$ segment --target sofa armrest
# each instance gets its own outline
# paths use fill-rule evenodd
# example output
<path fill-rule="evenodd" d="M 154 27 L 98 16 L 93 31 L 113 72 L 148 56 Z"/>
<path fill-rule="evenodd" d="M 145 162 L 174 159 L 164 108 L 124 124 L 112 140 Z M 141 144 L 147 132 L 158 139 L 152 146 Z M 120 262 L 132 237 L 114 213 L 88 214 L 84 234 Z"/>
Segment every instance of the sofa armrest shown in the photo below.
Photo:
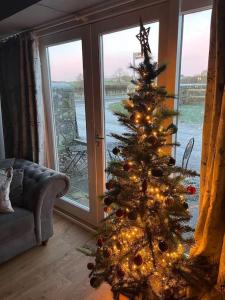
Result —
<path fill-rule="evenodd" d="M 43 241 L 47 240 L 53 233 L 53 223 L 52 216 L 55 199 L 61 197 L 66 194 L 69 188 L 69 178 L 63 174 L 39 165 L 35 163 L 25 160 L 17 159 L 14 164 L 15 169 L 24 169 L 23 194 L 23 206 L 34 213 L 35 228 L 36 232 L 37 243 L 39 244 Z"/>

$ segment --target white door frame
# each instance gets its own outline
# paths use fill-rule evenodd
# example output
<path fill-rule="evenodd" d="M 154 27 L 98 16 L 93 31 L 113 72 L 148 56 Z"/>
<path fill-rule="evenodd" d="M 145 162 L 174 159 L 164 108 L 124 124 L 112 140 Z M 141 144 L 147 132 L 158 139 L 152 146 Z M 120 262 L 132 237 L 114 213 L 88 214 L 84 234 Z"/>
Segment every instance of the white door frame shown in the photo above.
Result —
<path fill-rule="evenodd" d="M 159 64 L 162 63 L 169 62 L 167 70 L 159 79 L 159 84 L 169 87 L 170 92 L 174 92 L 175 88 L 176 61 L 177 35 L 178 33 L 174 25 L 179 17 L 178 0 L 173 0 L 170 2 L 166 2 L 134 11 L 126 14 L 117 16 L 95 23 L 91 25 L 92 39 L 93 73 L 94 99 L 94 105 L 96 109 L 96 132 L 99 136 L 104 137 L 104 110 L 103 87 L 103 72 L 101 44 L 102 42 L 101 36 L 104 34 L 125 29 L 139 25 L 139 18 L 141 16 L 144 23 L 151 23 L 159 21 L 159 49 L 158 58 Z M 98 164 L 97 173 L 98 171 L 97 180 L 98 190 L 102 195 L 104 192 L 105 175 L 103 171 L 105 167 L 105 147 L 104 140 L 102 140 L 102 145 L 97 154 L 97 160 Z M 168 18 L 168 10 L 171 10 L 177 8 L 173 14 L 173 21 L 170 25 L 170 18 Z M 174 45 L 173 49 L 175 53 L 169 50 L 168 43 L 169 39 L 172 40 Z"/>
<path fill-rule="evenodd" d="M 83 26 L 79 28 L 68 30 L 43 37 L 40 38 L 40 54 L 42 65 L 42 72 L 44 91 L 44 98 L 46 103 L 48 119 L 48 127 L 50 134 L 50 141 L 52 152 L 51 168 L 56 168 L 56 154 L 55 132 L 53 121 L 51 93 L 50 81 L 49 66 L 47 48 L 54 45 L 66 43 L 71 41 L 82 40 L 83 64 L 84 84 L 86 123 L 88 155 L 88 178 L 91 178 L 93 182 L 96 182 L 96 161 L 95 132 L 94 113 L 92 83 L 92 68 L 90 52 L 91 45 L 90 44 L 90 26 Z M 89 209 L 65 197 L 57 200 L 56 207 L 76 217 L 93 226 L 97 225 L 99 219 L 97 206 L 94 201 L 97 197 L 96 184 L 92 184 L 90 179 L 88 185 L 89 189 Z"/>
<path fill-rule="evenodd" d="M 49 46 L 80 39 L 82 39 L 84 75 L 86 110 L 89 169 L 88 173 L 93 182 L 89 182 L 90 207 L 89 211 L 83 209 L 83 207 L 75 206 L 68 201 L 61 199 L 57 201 L 56 206 L 64 211 L 68 212 L 80 221 L 92 226 L 96 227 L 104 216 L 102 205 L 98 196 L 104 194 L 105 188 L 105 156 L 104 137 L 104 105 L 103 92 L 102 88 L 103 84 L 102 78 L 101 39 L 102 34 L 121 30 L 139 25 L 139 18 L 142 17 L 144 23 L 149 23 L 159 21 L 159 48 L 158 59 L 159 63 L 169 63 L 166 72 L 159 77 L 159 84 L 166 86 L 170 92 L 174 92 L 175 88 L 176 61 L 179 9 L 179 0 L 170 0 L 122 14 L 118 12 L 118 15 L 95 23 L 47 35 L 40 38 L 40 53 L 42 65 L 42 71 L 44 90 L 44 98 L 46 103 L 48 118 L 48 128 L 51 136 L 50 141 L 52 149 L 56 149 L 54 139 L 54 129 L 52 116 L 50 80 L 48 57 L 46 50 Z M 55 166 L 55 153 L 53 150 L 51 165 L 53 169 Z M 170 46 L 172 41 L 173 47 Z"/>

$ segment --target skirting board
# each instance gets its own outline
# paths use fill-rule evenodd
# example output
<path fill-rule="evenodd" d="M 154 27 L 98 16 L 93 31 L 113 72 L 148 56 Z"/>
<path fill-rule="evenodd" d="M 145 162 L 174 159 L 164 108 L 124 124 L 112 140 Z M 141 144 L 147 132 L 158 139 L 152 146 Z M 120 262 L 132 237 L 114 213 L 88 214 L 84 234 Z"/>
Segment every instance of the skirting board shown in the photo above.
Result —
<path fill-rule="evenodd" d="M 74 216 L 70 215 L 67 213 L 60 210 L 55 207 L 54 210 L 55 213 L 69 220 L 80 227 L 81 227 L 89 232 L 94 233 L 92 234 L 96 234 L 97 232 L 96 230 L 87 224 L 83 222 L 82 221 L 75 218 Z"/>

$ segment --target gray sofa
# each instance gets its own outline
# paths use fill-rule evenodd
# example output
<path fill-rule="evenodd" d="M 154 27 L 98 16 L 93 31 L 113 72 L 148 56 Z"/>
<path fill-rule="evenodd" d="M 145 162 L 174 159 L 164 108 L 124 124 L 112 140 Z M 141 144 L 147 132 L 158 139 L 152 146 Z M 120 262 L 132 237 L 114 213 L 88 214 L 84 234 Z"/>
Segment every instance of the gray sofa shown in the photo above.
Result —
<path fill-rule="evenodd" d="M 61 197 L 68 191 L 69 185 L 69 180 L 67 176 L 29 161 L 16 159 L 13 166 L 14 169 L 23 169 L 24 171 L 22 203 L 19 207 L 13 205 L 15 212 L 6 214 L 0 214 L 0 263 L 4 262 L 17 255 L 37 245 L 46 244 L 48 240 L 53 234 L 53 210 L 54 202 L 57 197 Z"/>

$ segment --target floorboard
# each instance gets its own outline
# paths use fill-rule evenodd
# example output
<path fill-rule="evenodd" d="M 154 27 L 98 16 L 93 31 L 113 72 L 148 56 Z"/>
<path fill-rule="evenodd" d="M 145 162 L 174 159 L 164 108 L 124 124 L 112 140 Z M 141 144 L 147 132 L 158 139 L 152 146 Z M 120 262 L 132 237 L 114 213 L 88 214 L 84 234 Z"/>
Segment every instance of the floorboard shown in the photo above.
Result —
<path fill-rule="evenodd" d="M 0 266 L 0 300 L 37 300 L 41 299 L 54 300 L 112 300 L 111 294 L 107 285 L 103 285 L 100 289 L 96 291 L 89 286 L 88 271 L 86 267 L 87 263 L 91 259 L 76 250 L 76 248 L 82 246 L 89 240 L 88 244 L 93 243 L 91 234 L 76 225 L 70 221 L 58 215 L 54 215 L 54 235 L 49 241 L 47 246 L 42 246 L 34 248 L 24 253 L 5 263 Z"/>

